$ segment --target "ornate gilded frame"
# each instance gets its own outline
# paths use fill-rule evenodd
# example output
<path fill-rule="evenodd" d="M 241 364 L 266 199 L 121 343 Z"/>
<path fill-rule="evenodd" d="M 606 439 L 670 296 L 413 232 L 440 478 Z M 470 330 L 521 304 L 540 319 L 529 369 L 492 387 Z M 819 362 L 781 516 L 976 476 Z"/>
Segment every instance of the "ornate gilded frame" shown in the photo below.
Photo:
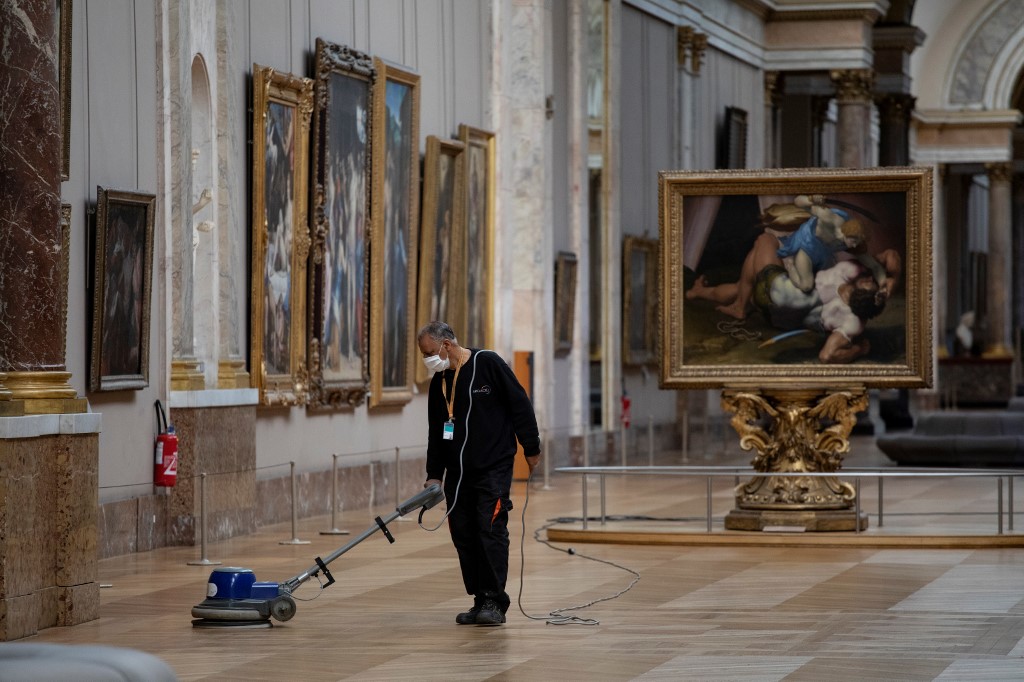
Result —
<path fill-rule="evenodd" d="M 423 168 L 423 199 L 420 226 L 419 271 L 417 329 L 432 320 L 445 320 L 455 329 L 465 329 L 466 308 L 464 271 L 462 249 L 465 241 L 464 204 L 465 181 L 463 160 L 464 144 L 454 140 L 443 140 L 433 135 L 427 137 Z M 417 371 L 416 378 L 418 383 L 427 382 L 431 376 L 422 363 L 414 363 Z"/>
<path fill-rule="evenodd" d="M 252 274 L 251 295 L 251 382 L 259 390 L 260 404 L 271 406 L 303 405 L 307 401 L 308 389 L 306 361 L 306 274 L 310 240 L 307 220 L 309 129 L 313 103 L 313 80 L 253 64 Z"/>
<path fill-rule="evenodd" d="M 92 305 L 91 317 L 92 327 L 90 354 L 89 388 L 93 392 L 138 389 L 148 386 L 149 372 L 150 319 L 155 195 L 151 194 L 97 187 L 97 205 L 93 254 Z"/>
<path fill-rule="evenodd" d="M 747 384 L 778 388 L 860 385 L 870 388 L 930 386 L 932 379 L 932 171 L 927 167 L 856 169 L 790 169 L 697 172 L 673 171 L 659 173 L 660 277 L 659 335 L 661 364 L 660 383 L 663 388 L 710 388 Z M 766 322 L 762 312 L 753 309 L 743 322 L 717 309 L 714 301 L 685 295 L 703 275 L 707 287 L 737 281 L 747 254 L 763 231 L 762 211 L 773 204 L 792 207 L 796 195 L 822 195 L 830 208 L 840 206 L 867 227 L 867 251 L 877 256 L 892 248 L 902 255 L 902 274 L 881 315 L 865 322 L 863 337 L 871 343 L 869 352 L 847 364 L 826 364 L 818 358 L 825 336 L 797 328 L 783 339 Z"/>
<path fill-rule="evenodd" d="M 622 356 L 624 364 L 635 366 L 656 363 L 657 357 L 658 263 L 658 241 L 634 236 L 626 236 L 623 243 L 622 258 Z"/>
<path fill-rule="evenodd" d="M 577 283 L 578 260 L 576 254 L 562 251 L 558 253 L 556 258 L 554 276 L 554 350 L 556 355 L 562 356 L 571 352 L 573 345 Z"/>
<path fill-rule="evenodd" d="M 57 5 L 59 34 L 58 39 L 58 54 L 60 114 L 61 138 L 61 181 L 69 180 L 70 168 L 71 74 L 72 60 L 72 22 L 73 0 L 58 0 Z"/>
<path fill-rule="evenodd" d="M 372 209 L 373 103 L 377 73 L 371 56 L 318 38 L 316 42 L 316 102 L 313 115 L 315 150 L 313 158 L 313 239 L 310 263 L 309 360 L 311 409 L 352 408 L 365 402 L 370 382 L 368 348 L 369 306 L 369 240 Z"/>
<path fill-rule="evenodd" d="M 417 243 L 420 184 L 419 173 L 419 75 L 375 59 L 378 76 L 374 91 L 373 130 L 376 153 L 373 159 L 373 199 L 371 249 L 370 369 L 371 382 L 370 407 L 404 404 L 411 401 L 416 372 L 414 368 L 416 308 Z"/>
<path fill-rule="evenodd" d="M 61 282 L 59 310 L 61 315 L 60 322 L 60 334 L 62 341 L 61 357 L 66 361 L 68 306 L 69 297 L 70 263 L 71 254 L 70 250 L 72 207 L 70 203 L 62 203 L 60 213 L 61 243 Z"/>
<path fill-rule="evenodd" d="M 467 148 L 464 155 L 466 183 L 466 237 L 465 258 L 467 317 L 465 329 L 455 329 L 460 341 L 467 346 L 487 348 L 494 344 L 493 319 L 494 304 L 493 261 L 495 213 L 495 152 L 496 138 L 494 133 L 460 123 L 459 138 Z"/>

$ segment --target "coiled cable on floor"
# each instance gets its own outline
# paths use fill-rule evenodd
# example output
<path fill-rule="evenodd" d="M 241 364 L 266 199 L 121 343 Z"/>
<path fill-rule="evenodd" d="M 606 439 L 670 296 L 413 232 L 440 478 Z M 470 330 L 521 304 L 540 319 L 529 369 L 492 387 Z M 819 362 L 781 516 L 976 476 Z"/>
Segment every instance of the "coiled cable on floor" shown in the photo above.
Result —
<path fill-rule="evenodd" d="M 640 574 L 634 570 L 611 561 L 579 553 L 572 547 L 565 549 L 552 545 L 550 541 L 541 538 L 540 533 L 560 522 L 560 519 L 552 520 L 534 530 L 534 540 L 547 546 L 551 549 L 592 561 L 605 564 L 631 574 L 634 578 L 625 588 L 614 594 L 596 599 L 582 604 L 556 609 L 543 616 L 527 614 L 522 605 L 522 598 L 525 568 L 524 546 L 526 529 L 525 516 L 529 501 L 529 493 L 533 475 L 532 470 L 526 484 L 526 491 L 522 514 L 522 532 L 520 540 L 520 584 L 517 602 L 520 611 L 527 619 L 540 620 L 551 625 L 565 625 L 569 624 L 588 625 L 600 625 L 597 619 L 580 617 L 566 612 L 584 609 L 620 597 L 631 589 L 641 578 Z"/>

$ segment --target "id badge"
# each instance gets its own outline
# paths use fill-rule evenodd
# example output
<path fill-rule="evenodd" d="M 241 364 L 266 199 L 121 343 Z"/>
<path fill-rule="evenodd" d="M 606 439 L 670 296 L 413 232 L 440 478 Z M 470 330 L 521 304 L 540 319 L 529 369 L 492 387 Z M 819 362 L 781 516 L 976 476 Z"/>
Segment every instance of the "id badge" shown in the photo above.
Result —
<path fill-rule="evenodd" d="M 453 440 L 454 436 L 454 423 L 449 421 L 443 424 L 443 440 Z"/>

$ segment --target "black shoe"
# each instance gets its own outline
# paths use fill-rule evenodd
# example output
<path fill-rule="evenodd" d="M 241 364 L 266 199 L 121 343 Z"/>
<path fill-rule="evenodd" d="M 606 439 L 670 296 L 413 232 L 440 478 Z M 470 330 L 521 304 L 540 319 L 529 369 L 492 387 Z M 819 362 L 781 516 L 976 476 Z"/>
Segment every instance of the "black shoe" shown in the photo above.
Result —
<path fill-rule="evenodd" d="M 470 610 L 458 614 L 455 619 L 457 624 L 475 624 L 477 616 L 481 610 L 481 606 L 479 604 L 475 604 Z"/>
<path fill-rule="evenodd" d="M 491 599 L 486 599 L 480 607 L 475 619 L 475 623 L 481 625 L 497 625 L 505 623 L 505 615 L 497 603 Z"/>

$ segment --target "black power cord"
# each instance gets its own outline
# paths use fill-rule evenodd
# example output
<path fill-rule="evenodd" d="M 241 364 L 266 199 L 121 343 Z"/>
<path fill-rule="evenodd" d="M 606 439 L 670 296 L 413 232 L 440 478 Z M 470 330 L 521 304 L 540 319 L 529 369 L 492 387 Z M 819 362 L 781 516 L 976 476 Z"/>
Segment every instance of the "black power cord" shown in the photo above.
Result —
<path fill-rule="evenodd" d="M 631 574 L 633 578 L 629 585 L 615 594 L 599 598 L 582 604 L 556 609 L 543 616 L 527 614 L 522 605 L 522 598 L 525 568 L 524 544 L 525 540 L 525 516 L 529 501 L 529 493 L 533 475 L 532 470 L 526 483 L 526 494 L 521 517 L 522 521 L 522 533 L 520 543 L 520 584 L 517 602 L 520 611 L 527 619 L 540 620 L 551 625 L 565 625 L 569 624 L 586 625 L 599 625 L 600 621 L 571 614 L 565 612 L 588 608 L 599 603 L 617 598 L 629 591 L 640 579 L 640 575 L 637 571 L 607 560 L 579 553 L 572 547 L 564 549 L 553 545 L 547 540 L 540 537 L 540 533 L 562 521 L 561 519 L 552 520 L 534 530 L 534 540 L 546 545 L 551 549 L 565 553 L 570 556 L 575 556 L 611 566 Z"/>

